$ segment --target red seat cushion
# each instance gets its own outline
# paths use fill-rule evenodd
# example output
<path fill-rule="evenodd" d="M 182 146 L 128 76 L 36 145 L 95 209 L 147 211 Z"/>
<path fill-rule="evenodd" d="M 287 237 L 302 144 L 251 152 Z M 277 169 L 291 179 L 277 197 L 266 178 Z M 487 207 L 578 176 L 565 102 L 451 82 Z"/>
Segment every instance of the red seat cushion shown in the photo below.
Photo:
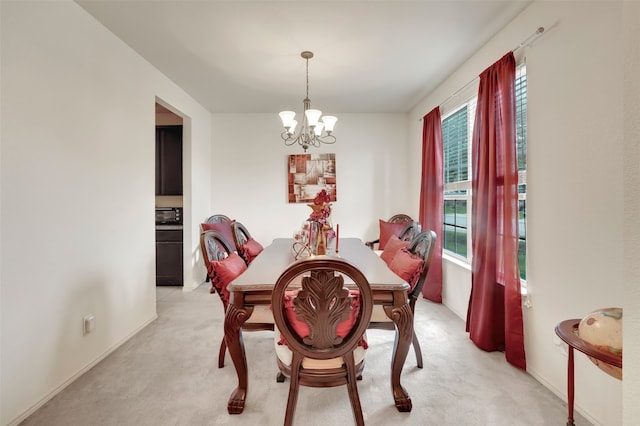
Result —
<path fill-rule="evenodd" d="M 216 291 L 220 296 L 225 307 L 226 307 L 229 301 L 229 292 L 227 288 L 228 284 L 236 278 L 248 268 L 245 262 L 237 253 L 233 252 L 226 258 L 220 261 L 211 261 L 209 265 L 208 270 L 212 285 L 211 292 Z"/>
<path fill-rule="evenodd" d="M 247 241 L 240 247 L 239 252 L 240 255 L 245 261 L 248 264 L 264 250 L 263 246 L 258 242 L 252 238 Z"/>
<path fill-rule="evenodd" d="M 393 223 L 387 222 L 380 219 L 379 222 L 380 229 L 378 249 L 383 251 L 391 235 L 396 235 L 397 237 L 407 224 L 407 222 Z"/>
<path fill-rule="evenodd" d="M 411 291 L 415 287 L 422 271 L 423 259 L 411 253 L 405 249 L 401 249 L 396 254 L 389 266 L 392 271 L 407 282 L 411 287 Z"/>
<path fill-rule="evenodd" d="M 391 235 L 385 246 L 383 251 L 380 256 L 389 266 L 393 259 L 400 249 L 407 248 L 410 242 L 401 240 L 395 235 Z"/>
<path fill-rule="evenodd" d="M 201 226 L 203 231 L 212 230 L 218 231 L 233 248 L 235 244 L 233 236 L 233 232 L 231 226 L 232 222 L 208 223 L 202 223 Z"/>

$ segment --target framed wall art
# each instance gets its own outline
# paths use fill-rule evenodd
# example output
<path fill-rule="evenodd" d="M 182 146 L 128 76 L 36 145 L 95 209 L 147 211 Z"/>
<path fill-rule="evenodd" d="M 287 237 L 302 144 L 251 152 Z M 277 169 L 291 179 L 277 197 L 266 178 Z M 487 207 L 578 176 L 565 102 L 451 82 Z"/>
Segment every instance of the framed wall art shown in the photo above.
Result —
<path fill-rule="evenodd" d="M 288 161 L 287 165 L 288 173 L 288 178 L 287 189 L 289 203 L 307 203 L 312 202 L 315 196 L 324 188 L 329 195 L 332 202 L 337 200 L 336 183 L 336 167 L 335 154 L 295 154 L 288 156 Z"/>

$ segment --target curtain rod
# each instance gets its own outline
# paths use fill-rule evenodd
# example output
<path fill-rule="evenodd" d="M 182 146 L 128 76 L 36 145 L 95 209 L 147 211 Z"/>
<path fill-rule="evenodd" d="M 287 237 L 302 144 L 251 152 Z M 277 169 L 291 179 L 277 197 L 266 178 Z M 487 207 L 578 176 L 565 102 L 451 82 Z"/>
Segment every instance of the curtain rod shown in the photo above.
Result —
<path fill-rule="evenodd" d="M 517 46 L 510 51 L 514 53 L 523 47 L 530 46 L 532 42 L 536 39 L 545 31 L 544 27 L 539 27 L 536 31 L 521 42 Z M 479 78 L 477 75 L 475 78 L 468 82 L 462 87 L 445 99 L 445 100 L 438 104 L 439 107 L 445 104 L 449 101 L 457 96 L 471 85 L 475 83 Z M 420 117 L 418 121 L 423 121 Z"/>

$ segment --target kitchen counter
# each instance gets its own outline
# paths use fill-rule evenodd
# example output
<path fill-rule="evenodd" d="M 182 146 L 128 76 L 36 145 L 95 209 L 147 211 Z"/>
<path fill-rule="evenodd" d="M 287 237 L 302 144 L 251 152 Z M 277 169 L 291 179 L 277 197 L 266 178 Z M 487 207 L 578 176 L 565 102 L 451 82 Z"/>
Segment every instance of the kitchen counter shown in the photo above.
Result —
<path fill-rule="evenodd" d="M 156 224 L 155 230 L 160 231 L 165 231 L 165 230 L 169 231 L 174 230 L 178 230 L 182 231 L 183 229 L 183 225 L 167 224 Z"/>

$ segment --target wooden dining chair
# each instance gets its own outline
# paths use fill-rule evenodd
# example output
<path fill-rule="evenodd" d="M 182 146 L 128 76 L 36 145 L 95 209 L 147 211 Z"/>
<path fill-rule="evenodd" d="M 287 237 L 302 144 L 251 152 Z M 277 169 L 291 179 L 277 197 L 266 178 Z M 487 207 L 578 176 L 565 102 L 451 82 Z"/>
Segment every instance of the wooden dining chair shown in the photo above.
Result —
<path fill-rule="evenodd" d="M 380 219 L 379 222 L 380 231 L 377 239 L 370 241 L 364 243 L 373 250 L 375 244 L 379 244 L 379 249 L 382 250 L 386 241 L 390 235 L 394 235 L 398 236 L 404 228 L 402 224 L 413 222 L 413 219 L 409 215 L 403 214 L 396 214 L 387 221 Z"/>
<path fill-rule="evenodd" d="M 206 219 L 206 221 L 200 225 L 201 231 L 202 232 L 209 230 L 215 230 L 223 235 L 227 242 L 231 243 L 233 248 L 234 242 L 234 238 L 233 233 L 232 226 L 235 221 L 231 219 L 227 216 L 220 214 L 215 214 Z"/>
<path fill-rule="evenodd" d="M 398 239 L 405 241 L 412 241 L 421 231 L 421 227 L 420 222 L 412 221 L 407 223 L 398 235 Z"/>
<path fill-rule="evenodd" d="M 284 424 L 291 425 L 293 421 L 300 385 L 315 387 L 330 387 L 346 384 L 356 424 L 364 425 L 363 415 L 356 382 L 363 369 L 366 342 L 363 337 L 371 316 L 373 301 L 372 291 L 366 278 L 356 267 L 342 259 L 323 256 L 296 261 L 282 273 L 275 285 L 272 295 L 272 304 L 276 330 L 275 334 L 277 362 L 282 373 L 291 379 Z M 351 291 L 345 287 L 345 276 L 355 284 Z"/>
<path fill-rule="evenodd" d="M 205 223 L 210 224 L 217 223 L 230 222 L 232 221 L 228 216 L 220 214 L 214 214 L 206 219 Z"/>
<path fill-rule="evenodd" d="M 225 314 L 229 303 L 230 295 L 226 286 L 248 268 L 246 263 L 237 253 L 234 246 L 220 233 L 214 230 L 201 232 L 200 243 L 203 260 L 212 284 L 210 292 L 218 294 L 222 302 Z M 273 316 L 268 306 L 259 304 L 253 311 L 252 315 L 243 325 L 242 329 L 247 331 L 274 330 Z M 218 365 L 219 369 L 224 366 L 224 359 L 227 347 L 224 336 L 219 348 Z"/>
<path fill-rule="evenodd" d="M 200 226 L 200 232 L 203 232 L 207 230 L 216 230 L 222 233 L 229 242 L 233 243 L 233 240 L 231 232 L 231 224 L 232 220 L 228 216 L 221 214 L 215 214 L 208 217 Z M 206 275 L 205 282 L 209 282 L 210 278 L 209 275 Z M 225 224 L 223 225 L 217 225 L 219 224 Z"/>
<path fill-rule="evenodd" d="M 243 258 L 248 265 L 263 251 L 264 247 L 257 241 L 253 239 L 247 228 L 241 223 L 233 220 L 231 227 L 235 245 L 239 255 Z"/>
<path fill-rule="evenodd" d="M 420 295 L 426 279 L 435 248 L 436 234 L 430 230 L 426 230 L 419 233 L 408 245 L 405 249 L 399 249 L 392 258 L 385 260 L 390 268 L 409 283 L 411 287 L 407 294 L 408 300 L 412 313 L 415 313 L 415 304 L 417 299 Z M 395 331 L 395 325 L 391 319 L 387 316 L 384 309 L 384 305 L 375 305 L 369 327 L 371 329 L 382 329 Z M 414 348 L 418 368 L 423 368 L 423 360 L 420 345 L 414 328 L 412 340 L 412 344 Z M 385 252 L 380 256 L 384 258 Z"/>

